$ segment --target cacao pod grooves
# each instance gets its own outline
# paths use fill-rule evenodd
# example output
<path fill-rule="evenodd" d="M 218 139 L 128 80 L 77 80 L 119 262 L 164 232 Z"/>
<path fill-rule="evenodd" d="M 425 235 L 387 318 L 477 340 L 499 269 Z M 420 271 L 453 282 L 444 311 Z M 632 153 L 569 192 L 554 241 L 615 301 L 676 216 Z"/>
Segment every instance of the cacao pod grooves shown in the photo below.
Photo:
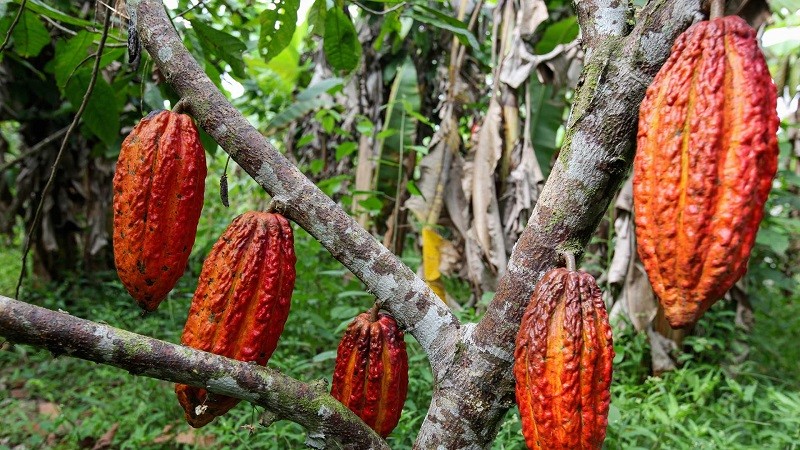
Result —
<path fill-rule="evenodd" d="M 560 449 L 600 449 L 605 438 L 610 397 L 610 386 L 614 354 L 611 330 L 601 293 L 593 277 L 587 273 L 558 268 L 546 273 L 537 285 L 522 320 L 516 342 L 514 373 L 516 381 L 516 398 L 520 413 L 523 432 L 528 448 L 549 450 Z"/>
<path fill-rule="evenodd" d="M 667 61 L 648 89 L 640 109 L 636 160 L 634 164 L 634 201 L 638 250 L 654 290 L 672 327 L 689 327 L 744 274 L 777 164 L 778 153 L 776 135 L 779 122 L 776 112 L 776 93 L 753 29 L 737 15 L 696 23 L 678 38 Z"/>
<path fill-rule="evenodd" d="M 114 189 L 113 203 L 114 219 L 113 244 L 116 268 L 122 283 L 141 308 L 148 311 L 155 310 L 184 272 L 195 238 L 197 226 L 203 204 L 206 169 L 205 155 L 196 127 L 189 116 L 168 111 L 150 113 L 137 124 L 122 144 L 113 181 Z"/>
<path fill-rule="evenodd" d="M 296 257 L 294 252 L 292 228 L 286 218 L 278 214 L 259 212 L 248 212 L 236 218 L 217 241 L 204 263 L 181 339 L 183 345 L 243 361 L 253 361 L 260 365 L 265 365 L 275 349 L 289 313 L 291 297 L 294 286 Z M 188 423 L 195 428 L 200 427 L 226 412 L 238 403 L 238 399 L 208 393 L 205 389 L 177 384 L 176 392 Z"/>
<path fill-rule="evenodd" d="M 336 362 L 332 385 L 331 395 L 346 406 L 357 415 L 369 426 L 385 439 L 397 425 L 407 395 L 408 379 L 408 360 L 403 335 L 396 322 L 390 315 L 373 310 L 358 315 L 349 325 L 338 347 Z"/>

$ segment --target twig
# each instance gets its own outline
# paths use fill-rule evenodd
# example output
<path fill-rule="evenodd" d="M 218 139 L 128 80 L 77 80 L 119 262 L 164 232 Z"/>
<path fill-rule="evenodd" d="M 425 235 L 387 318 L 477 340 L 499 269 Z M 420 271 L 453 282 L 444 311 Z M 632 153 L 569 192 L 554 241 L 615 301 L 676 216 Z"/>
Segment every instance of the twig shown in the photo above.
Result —
<path fill-rule="evenodd" d="M 38 205 L 26 239 L 22 257 L 22 261 L 20 273 L 15 291 L 16 298 L 19 298 L 19 293 L 26 270 L 26 261 L 31 245 L 31 240 L 36 229 L 41 215 L 46 196 L 53 183 L 58 166 L 62 158 L 70 136 L 80 119 L 87 105 L 90 98 L 98 76 L 100 61 L 111 21 L 111 14 L 107 12 L 104 23 L 103 34 L 96 54 L 96 58 L 87 90 L 84 96 L 81 104 L 65 134 L 59 151 L 53 164 L 50 176 L 41 194 L 40 200 Z"/>
<path fill-rule="evenodd" d="M 64 86 L 67 86 L 76 72 L 83 64 L 87 62 L 93 58 L 97 57 L 97 53 L 93 53 L 93 54 L 87 56 L 77 65 L 73 68 L 69 75 L 64 84 Z"/>
<path fill-rule="evenodd" d="M 368 12 L 372 14 L 379 15 L 385 15 L 389 13 L 399 9 L 406 6 L 406 2 L 402 2 L 392 7 L 382 11 L 372 9 L 357 1 L 353 1 L 353 3 Z"/>
<path fill-rule="evenodd" d="M 77 35 L 77 32 L 65 27 L 52 19 L 46 16 L 42 16 L 46 22 L 47 22 L 52 25 L 52 26 L 65 33 L 73 36 Z"/>
<path fill-rule="evenodd" d="M 177 18 L 183 17 L 183 16 L 199 6 L 204 5 L 204 0 L 200 0 L 195 4 L 191 6 L 182 12 L 171 18 L 173 20 Z"/>
<path fill-rule="evenodd" d="M 69 127 L 67 126 L 46 137 L 46 138 L 36 144 L 21 154 L 16 158 L 0 166 L 0 173 L 17 164 L 23 161 L 28 157 L 36 153 L 56 139 L 64 135 Z"/>
<path fill-rule="evenodd" d="M 27 0 L 22 0 L 16 15 L 13 20 L 7 32 L 4 40 L 2 44 L 0 44 L 0 53 L 5 50 L 6 47 L 14 30 L 17 25 L 26 6 Z"/>

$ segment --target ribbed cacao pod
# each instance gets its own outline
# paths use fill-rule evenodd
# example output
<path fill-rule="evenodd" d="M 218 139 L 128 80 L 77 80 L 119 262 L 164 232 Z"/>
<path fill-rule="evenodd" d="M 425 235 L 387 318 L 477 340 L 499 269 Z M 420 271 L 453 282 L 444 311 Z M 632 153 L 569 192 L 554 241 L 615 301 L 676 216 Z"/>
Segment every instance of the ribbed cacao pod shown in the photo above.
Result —
<path fill-rule="evenodd" d="M 289 313 L 291 297 L 294 286 L 296 257 L 293 246 L 293 234 L 289 222 L 282 215 L 262 212 L 248 212 L 236 218 L 217 241 L 204 263 L 181 339 L 183 345 L 242 361 L 253 361 L 260 365 L 265 365 L 275 349 Z M 175 391 L 185 412 L 185 418 L 192 427 L 200 428 L 238 404 L 238 399 L 208 393 L 205 389 L 178 384 Z"/>
<path fill-rule="evenodd" d="M 776 112 L 776 93 L 762 53 L 758 47 L 755 31 L 736 15 L 696 23 L 678 38 L 667 61 L 648 89 L 640 110 L 637 149 L 633 178 L 636 232 L 639 254 L 671 326 L 676 328 L 690 326 L 744 274 L 776 168 L 778 153 L 776 135 L 779 122 Z"/>
<path fill-rule="evenodd" d="M 387 437 L 397 424 L 407 395 L 408 379 L 408 360 L 403 335 L 396 322 L 390 315 L 382 313 L 376 314 L 371 311 L 358 315 L 348 327 L 339 345 L 332 385 L 331 395 L 345 405 L 381 436 Z"/>
<path fill-rule="evenodd" d="M 205 155 L 196 127 L 189 116 L 168 111 L 150 113 L 137 124 L 122 144 L 113 181 L 114 189 L 113 205 L 114 217 L 113 243 L 116 268 L 122 283 L 141 308 L 148 311 L 155 310 L 183 274 L 195 239 L 196 230 L 203 204 L 206 169 Z"/>
<path fill-rule="evenodd" d="M 514 373 L 516 381 L 516 398 L 521 418 L 523 432 L 528 448 L 550 450 L 600 449 L 605 438 L 610 400 L 610 386 L 614 354 L 611 329 L 601 293 L 593 277 L 587 273 L 558 268 L 546 273 L 537 285 L 522 320 L 516 342 Z"/>

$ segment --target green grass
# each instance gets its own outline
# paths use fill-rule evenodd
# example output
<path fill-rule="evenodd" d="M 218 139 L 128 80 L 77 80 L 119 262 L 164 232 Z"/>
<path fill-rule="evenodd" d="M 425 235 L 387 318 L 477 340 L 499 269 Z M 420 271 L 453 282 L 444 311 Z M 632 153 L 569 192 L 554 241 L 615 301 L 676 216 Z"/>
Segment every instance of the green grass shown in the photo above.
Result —
<path fill-rule="evenodd" d="M 48 352 L 17 344 L 9 351 L 0 351 L 0 411 L 10 411 L 0 415 L 0 450 L 21 445 L 25 448 L 77 448 L 101 436 L 117 422 L 119 427 L 114 438 L 114 446 L 123 449 L 193 447 L 175 442 L 189 440 L 190 427 L 186 424 L 170 383 L 131 375 L 123 370 L 66 357 L 54 357 Z M 323 379 L 330 383 L 338 342 L 345 327 L 355 315 L 371 306 L 372 297 L 364 293 L 363 286 L 302 231 L 297 231 L 296 245 L 298 254 L 298 277 L 289 321 L 269 365 L 299 379 L 309 381 Z M 96 274 L 92 283 L 76 279 L 51 287 L 49 291 L 32 291 L 26 301 L 171 342 L 179 342 L 195 281 L 191 273 L 184 278 L 156 312 L 144 317 L 112 273 Z M 256 449 L 303 448 L 304 434 L 300 426 L 284 420 L 266 428 L 257 425 L 261 410 L 241 402 L 234 410 L 196 433 L 212 448 L 252 448 Z M 410 379 L 406 411 L 389 443 L 398 448 L 410 447 L 430 399 L 432 376 L 424 355 L 414 340 L 407 336 L 410 365 L 415 369 Z M 58 413 L 50 411 L 57 404 Z"/>
<path fill-rule="evenodd" d="M 687 339 L 682 368 L 659 377 L 649 377 L 649 347 L 645 336 L 619 327 L 614 333 L 616 354 L 606 449 L 795 449 L 800 441 L 800 303 L 800 297 L 765 289 L 753 291 L 756 319 L 754 331 L 746 337 L 733 326 L 733 315 L 726 304 L 717 304 L 701 321 L 702 334 Z M 194 448 L 292 449 L 304 447 L 304 430 L 298 425 L 283 420 L 265 428 L 258 425 L 260 409 L 244 403 L 197 432 L 185 423 L 171 383 L 130 375 L 126 371 L 67 357 L 54 357 L 50 353 L 21 344 L 0 351 L 0 449 L 60 449 L 91 448 L 96 440 L 117 425 L 111 448 L 128 449 Z M 165 340 L 178 343 L 203 257 L 227 224 L 221 217 L 232 217 L 254 204 L 266 204 L 266 200 L 250 179 L 229 169 L 232 208 L 226 211 L 216 199 L 216 182 L 225 159 L 217 158 L 212 163 L 206 204 L 190 266 L 190 271 L 156 312 L 143 318 L 113 273 L 91 274 L 92 280 L 76 278 L 59 284 L 27 291 L 25 301 Z M 302 230 L 297 230 L 298 276 L 289 321 L 269 365 L 303 381 L 330 380 L 339 338 L 352 317 L 371 306 L 372 297 L 364 292 L 363 285 Z M 410 365 L 409 394 L 400 423 L 388 440 L 392 449 L 410 448 L 427 411 L 432 389 L 432 376 L 424 354 L 413 339 L 407 336 Z M 12 296 L 19 268 L 18 245 L 0 247 L 0 293 Z M 513 408 L 500 427 L 493 449 L 524 449 L 518 413 Z M 727 355 L 741 351 L 745 343 L 751 346 L 746 362 L 734 366 Z M 469 288 L 448 278 L 447 291 L 467 293 Z M 475 320 L 475 311 L 461 311 L 463 320 Z M 405 258 L 413 268 L 419 263 L 419 255 Z"/>
<path fill-rule="evenodd" d="M 712 309 L 701 322 L 702 336 L 687 339 L 687 346 L 695 350 L 683 355 L 684 367 L 659 377 L 648 377 L 649 350 L 645 336 L 624 328 L 615 330 L 616 361 L 606 449 L 717 449 L 796 448 L 800 438 L 800 376 L 797 340 L 800 336 L 800 299 L 775 298 L 758 304 L 756 327 L 749 339 L 732 326 L 732 315 L 723 304 Z M 22 344 L 0 353 L 0 425 L 0 448 L 78 448 L 89 445 L 118 423 L 113 446 L 122 449 L 194 448 L 202 445 L 180 443 L 199 439 L 211 448 L 303 448 L 304 435 L 301 426 L 283 421 L 266 428 L 257 425 L 261 410 L 244 403 L 195 434 L 184 422 L 170 383 L 133 376 L 122 370 L 66 357 L 58 357 Z M 330 379 L 339 337 L 348 321 L 372 302 L 360 285 L 314 241 L 298 231 L 298 278 L 290 319 L 270 365 L 302 380 Z M 92 282 L 76 279 L 30 295 L 28 301 L 172 342 L 178 342 L 193 288 L 194 278 L 188 274 L 158 311 L 143 318 L 112 273 L 96 274 Z M 407 336 L 411 362 L 410 391 L 401 422 L 388 441 L 393 448 L 410 448 L 429 402 L 432 379 L 425 357 L 414 340 Z M 518 415 L 514 409 L 503 422 L 493 449 L 523 448 Z M 751 345 L 749 360 L 733 367 L 727 359 L 729 350 L 746 341 Z"/>
<path fill-rule="evenodd" d="M 0 240 L 0 295 L 4 295 L 13 297 L 21 265 L 21 253 L 17 242 L 13 242 L 8 244 L 4 244 Z"/>

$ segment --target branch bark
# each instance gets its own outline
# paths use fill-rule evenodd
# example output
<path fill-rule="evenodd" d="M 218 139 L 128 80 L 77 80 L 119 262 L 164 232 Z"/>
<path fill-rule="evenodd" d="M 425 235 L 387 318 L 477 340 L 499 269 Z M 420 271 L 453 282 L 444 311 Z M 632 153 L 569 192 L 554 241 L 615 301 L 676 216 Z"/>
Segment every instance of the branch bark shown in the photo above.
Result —
<path fill-rule="evenodd" d="M 621 0 L 575 0 L 574 4 L 581 32 L 581 37 L 587 60 L 591 58 L 594 49 L 609 37 L 617 37 L 624 36 L 630 30 L 629 21 L 632 17 L 629 1 Z"/>
<path fill-rule="evenodd" d="M 569 251 L 579 257 L 632 165 L 639 107 L 648 85 L 668 56 L 670 47 L 679 34 L 701 15 L 699 0 L 666 0 L 661 2 L 650 2 L 639 15 L 636 27 L 626 36 L 608 35 L 601 39 L 597 33 L 594 55 L 586 62 L 568 123 L 565 140 L 558 159 L 545 185 L 526 228 L 514 248 L 506 275 L 500 279 L 495 296 L 485 315 L 477 325 L 462 325 L 462 338 L 452 368 L 437 386 L 430 408 L 416 443 L 416 448 L 481 448 L 489 446 L 503 417 L 514 401 L 513 357 L 515 340 L 521 318 L 536 284 L 546 271 L 564 264 L 560 252 Z"/>
<path fill-rule="evenodd" d="M 205 388 L 211 392 L 238 398 L 263 407 L 276 414 L 278 418 L 297 422 L 308 430 L 307 444 L 313 448 L 388 449 L 386 443 L 358 417 L 327 393 L 326 387 L 303 383 L 272 369 L 238 361 L 151 338 L 0 296 L 0 334 L 10 341 L 44 347 L 57 355 L 64 354 L 74 357 L 122 368 L 133 374 Z"/>
<path fill-rule="evenodd" d="M 407 332 L 411 333 L 427 353 L 435 378 L 439 377 L 452 360 L 453 349 L 458 337 L 459 321 L 421 279 L 322 192 L 268 142 L 223 96 L 183 45 L 159 0 L 129 0 L 129 16 L 135 23 L 142 43 L 167 81 L 186 103 L 187 109 L 200 124 L 240 166 L 251 176 L 281 205 L 284 214 L 311 234 L 338 260 L 355 274 L 377 298 L 382 308 L 390 312 Z"/>

